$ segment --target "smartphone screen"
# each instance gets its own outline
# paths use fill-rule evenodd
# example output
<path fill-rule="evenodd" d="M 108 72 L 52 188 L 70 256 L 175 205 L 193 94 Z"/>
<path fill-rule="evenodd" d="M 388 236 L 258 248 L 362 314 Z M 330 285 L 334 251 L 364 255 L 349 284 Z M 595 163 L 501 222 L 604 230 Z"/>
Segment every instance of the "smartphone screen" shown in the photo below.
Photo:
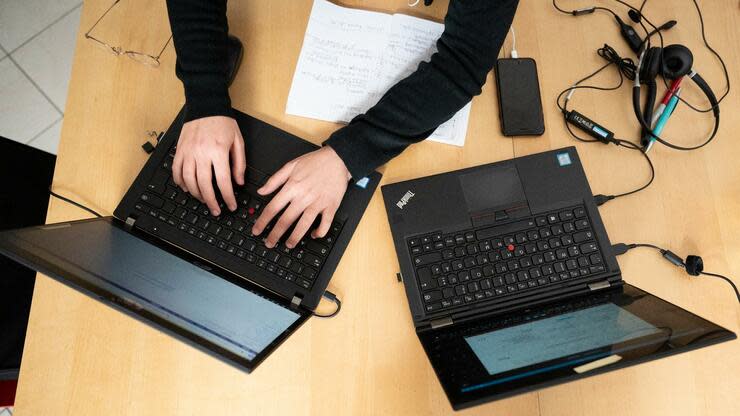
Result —
<path fill-rule="evenodd" d="M 528 58 L 506 58 L 497 60 L 495 71 L 497 83 L 502 132 L 506 136 L 533 135 L 542 135 L 545 131 L 540 91 L 535 60 Z"/>

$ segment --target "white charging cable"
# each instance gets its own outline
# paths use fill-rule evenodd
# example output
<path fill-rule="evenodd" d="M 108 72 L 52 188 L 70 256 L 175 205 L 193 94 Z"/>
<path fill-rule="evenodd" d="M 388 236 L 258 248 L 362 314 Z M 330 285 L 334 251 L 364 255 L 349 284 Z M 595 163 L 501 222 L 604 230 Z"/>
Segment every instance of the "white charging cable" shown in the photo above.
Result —
<path fill-rule="evenodd" d="M 518 54 L 516 48 L 516 36 L 515 31 L 513 26 L 514 25 L 510 26 L 510 31 L 512 35 L 512 49 L 510 55 L 511 58 L 516 59 L 518 58 Z"/>

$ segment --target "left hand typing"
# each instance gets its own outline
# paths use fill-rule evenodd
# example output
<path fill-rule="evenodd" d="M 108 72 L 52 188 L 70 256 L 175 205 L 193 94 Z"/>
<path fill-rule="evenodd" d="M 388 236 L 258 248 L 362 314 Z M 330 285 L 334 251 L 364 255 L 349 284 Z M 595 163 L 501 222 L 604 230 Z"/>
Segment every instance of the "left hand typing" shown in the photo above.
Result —
<path fill-rule="evenodd" d="M 280 190 L 266 206 L 252 228 L 252 234 L 257 235 L 261 234 L 267 225 L 284 209 L 284 211 L 265 240 L 265 245 L 269 248 L 273 248 L 293 223 L 297 222 L 293 231 L 285 243 L 288 248 L 294 248 L 311 226 L 320 214 L 321 220 L 319 227 L 311 233 L 312 238 L 320 238 L 325 236 L 330 228 L 332 221 L 346 191 L 351 175 L 344 163 L 330 146 L 325 147 L 299 157 L 289 162 L 273 175 L 258 192 L 261 195 L 269 195 L 282 186 Z"/>

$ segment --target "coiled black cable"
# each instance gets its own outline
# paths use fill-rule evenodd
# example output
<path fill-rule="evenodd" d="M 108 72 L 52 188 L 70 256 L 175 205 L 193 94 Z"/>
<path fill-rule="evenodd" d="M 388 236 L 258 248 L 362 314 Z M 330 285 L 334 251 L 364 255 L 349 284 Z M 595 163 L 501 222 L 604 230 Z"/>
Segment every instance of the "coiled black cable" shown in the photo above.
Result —
<path fill-rule="evenodd" d="M 579 80 L 572 86 L 562 91 L 558 96 L 556 101 L 558 106 L 564 115 L 564 121 L 567 131 L 577 140 L 588 143 L 597 142 L 601 143 L 601 141 L 596 139 L 586 138 L 579 136 L 573 131 L 566 119 L 568 113 L 567 109 L 569 98 L 567 98 L 561 103 L 563 95 L 577 89 L 589 89 L 605 91 L 610 91 L 619 89 L 623 84 L 625 78 L 630 79 L 634 79 L 636 75 L 636 65 L 631 58 L 623 58 L 617 53 L 615 49 L 607 44 L 606 44 L 596 52 L 607 61 L 604 65 L 585 77 Z M 635 189 L 630 191 L 612 195 L 599 194 L 594 196 L 596 204 L 600 206 L 613 199 L 634 194 L 643 190 L 650 186 L 654 182 L 655 176 L 655 168 L 650 158 L 644 150 L 638 144 L 623 139 L 613 138 L 609 142 L 617 146 L 621 146 L 629 149 L 639 151 L 645 159 L 650 169 L 650 178 L 645 184 Z M 617 66 L 620 79 L 618 84 L 613 87 L 601 87 L 590 85 L 580 85 L 598 74 L 612 65 Z"/>

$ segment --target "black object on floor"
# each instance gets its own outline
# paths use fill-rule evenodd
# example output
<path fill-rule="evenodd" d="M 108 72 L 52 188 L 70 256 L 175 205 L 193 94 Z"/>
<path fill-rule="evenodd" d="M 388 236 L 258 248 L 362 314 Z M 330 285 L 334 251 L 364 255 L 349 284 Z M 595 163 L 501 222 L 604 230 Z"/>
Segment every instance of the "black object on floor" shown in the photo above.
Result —
<path fill-rule="evenodd" d="M 0 230 L 38 225 L 45 222 L 49 198 L 48 189 L 53 177 L 56 156 L 4 138 L 0 136 L 0 179 L 4 185 L 0 189 Z M 36 272 L 0 255 L 0 380 L 17 378 L 22 354 L 35 279 Z"/>

